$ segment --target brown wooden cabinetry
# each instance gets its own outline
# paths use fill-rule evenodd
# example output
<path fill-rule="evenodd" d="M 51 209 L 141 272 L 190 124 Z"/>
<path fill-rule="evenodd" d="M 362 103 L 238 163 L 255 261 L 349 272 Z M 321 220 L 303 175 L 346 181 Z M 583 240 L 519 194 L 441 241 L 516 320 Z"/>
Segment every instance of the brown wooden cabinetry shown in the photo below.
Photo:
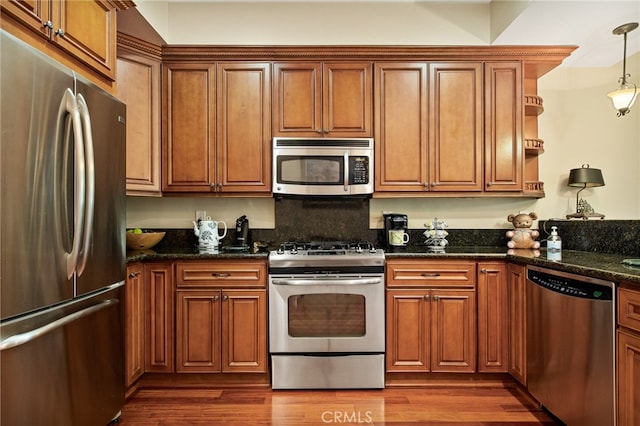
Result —
<path fill-rule="evenodd" d="M 118 44 L 117 77 L 117 97 L 127 105 L 126 182 L 127 195 L 148 195 L 157 196 L 161 195 L 160 132 L 160 69 L 161 61 L 159 48 L 150 47 L 144 51 L 134 49 L 128 45 L 144 43 L 136 40 L 132 43 Z M 132 40 L 124 35 L 119 35 L 119 42 Z M 157 49 L 157 55 L 148 53 Z"/>
<path fill-rule="evenodd" d="M 388 373 L 435 372 L 474 372 L 476 368 L 476 317 L 475 264 L 463 261 L 459 262 L 447 262 L 440 266 L 437 262 L 421 260 L 394 260 L 387 262 L 387 326 L 386 368 Z M 441 277 L 439 271 L 450 276 L 451 280 Z"/>
<path fill-rule="evenodd" d="M 507 267 L 507 288 L 509 331 L 509 373 L 517 380 L 526 386 L 527 366 L 527 356 L 526 331 L 527 327 L 526 302 L 526 266 L 513 263 L 509 263 Z"/>
<path fill-rule="evenodd" d="M 483 64 L 479 62 L 408 62 L 404 63 L 375 63 L 375 97 L 376 191 L 379 195 L 387 191 L 412 193 L 437 192 L 481 192 L 483 188 Z"/>
<path fill-rule="evenodd" d="M 144 269 L 142 263 L 135 263 L 127 267 L 126 273 L 125 294 L 124 298 L 125 314 L 124 327 L 125 345 L 125 387 L 128 388 L 132 385 L 141 377 L 144 372 L 145 364 L 145 339 L 144 333 L 145 327 L 144 304 L 145 300 L 144 293 L 145 289 L 144 282 Z"/>
<path fill-rule="evenodd" d="M 521 192 L 523 188 L 523 154 L 524 150 L 523 133 L 523 85 L 522 64 L 518 62 L 489 62 L 484 64 L 485 76 L 484 88 L 485 106 L 485 183 L 484 190 L 489 192 L 500 191 L 516 191 Z"/>
<path fill-rule="evenodd" d="M 636 426 L 640 424 L 640 291 L 633 289 L 622 284 L 618 291 L 618 316 L 617 351 L 617 424 L 621 426 Z"/>
<path fill-rule="evenodd" d="M 275 62 L 274 69 L 273 136 L 334 137 L 371 137 L 372 101 L 372 62 Z"/>
<path fill-rule="evenodd" d="M 507 288 L 507 268 L 504 262 L 497 262 L 483 261 L 477 263 L 478 273 L 477 289 L 478 305 L 478 372 L 507 372 L 509 355 L 508 346 L 508 311 Z"/>
<path fill-rule="evenodd" d="M 166 192 L 271 193 L 271 161 L 270 142 L 271 92 L 270 63 L 168 63 L 163 66 L 163 166 L 162 189 Z"/>
<path fill-rule="evenodd" d="M 145 282 L 145 316 L 146 320 L 145 337 L 145 372 L 161 372 L 165 373 L 174 371 L 174 297 L 173 264 L 169 262 L 152 262 L 144 264 Z"/>
<path fill-rule="evenodd" d="M 212 372 L 233 373 L 267 373 L 267 326 L 266 263 L 259 261 L 213 261 L 211 262 L 179 262 L 176 267 L 177 275 L 177 287 L 176 326 L 177 333 L 176 350 L 176 371 L 200 373 Z"/>
<path fill-rule="evenodd" d="M 119 8 L 128 2 L 102 0 L 80 1 L 48 0 L 2 0 L 2 11 L 9 14 L 34 33 L 40 36 L 111 81 L 115 80 L 116 52 L 116 4 Z"/>

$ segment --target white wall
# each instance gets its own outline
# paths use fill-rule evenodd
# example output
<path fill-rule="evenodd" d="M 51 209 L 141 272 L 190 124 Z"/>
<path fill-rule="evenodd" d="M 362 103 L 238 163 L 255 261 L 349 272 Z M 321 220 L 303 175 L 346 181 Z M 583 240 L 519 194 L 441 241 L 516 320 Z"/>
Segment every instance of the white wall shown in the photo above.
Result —
<path fill-rule="evenodd" d="M 540 175 L 545 184 L 546 197 L 540 200 L 524 199 L 372 199 L 370 203 L 370 223 L 372 227 L 382 227 L 381 211 L 395 211 L 409 214 L 411 228 L 419 228 L 434 217 L 446 220 L 451 228 L 508 228 L 507 215 L 520 211 L 535 211 L 540 218 L 561 218 L 574 210 L 576 189 L 565 186 L 569 171 L 586 163 L 603 171 L 605 187 L 584 190 L 583 194 L 597 212 L 605 214 L 607 219 L 640 219 L 640 101 L 627 117 L 618 118 L 605 93 L 615 89 L 623 68 L 621 63 L 609 68 L 556 68 L 539 80 L 538 92 L 543 98 L 545 111 L 539 118 L 539 137 L 545 141 L 545 151 L 540 158 Z M 358 3 L 226 3 L 172 3 L 145 0 L 136 2 L 140 10 L 169 44 L 341 44 L 488 45 L 490 36 L 489 4 L 461 5 L 438 3 L 372 3 L 364 8 Z M 170 198 L 154 199 L 129 197 L 127 218 L 128 226 L 178 228 L 189 227 L 195 210 L 206 209 L 213 218 L 233 224 L 236 217 L 247 213 L 254 228 L 272 228 L 275 223 L 273 199 Z M 640 52 L 627 60 L 627 69 L 633 82 L 640 85 Z"/>

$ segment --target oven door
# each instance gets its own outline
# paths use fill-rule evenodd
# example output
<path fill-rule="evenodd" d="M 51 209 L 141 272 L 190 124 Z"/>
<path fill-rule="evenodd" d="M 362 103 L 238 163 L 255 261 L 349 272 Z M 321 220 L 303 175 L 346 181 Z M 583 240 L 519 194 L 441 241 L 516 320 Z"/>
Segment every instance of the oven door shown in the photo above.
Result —
<path fill-rule="evenodd" d="M 311 277 L 271 276 L 269 288 L 270 353 L 383 353 L 385 348 L 384 280 L 382 275 L 362 276 L 342 276 L 336 277 Z"/>

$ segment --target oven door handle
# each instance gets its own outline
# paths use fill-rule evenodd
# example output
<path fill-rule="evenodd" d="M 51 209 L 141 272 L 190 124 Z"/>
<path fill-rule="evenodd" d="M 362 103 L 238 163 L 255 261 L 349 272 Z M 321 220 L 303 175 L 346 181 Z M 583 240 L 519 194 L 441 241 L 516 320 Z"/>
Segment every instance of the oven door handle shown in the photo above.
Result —
<path fill-rule="evenodd" d="M 336 279 L 275 279 L 271 281 L 272 284 L 277 285 L 287 285 L 298 286 L 330 284 L 355 286 L 356 285 L 373 285 L 382 284 L 382 279 L 378 278 L 369 278 L 347 279 L 334 278 Z"/>

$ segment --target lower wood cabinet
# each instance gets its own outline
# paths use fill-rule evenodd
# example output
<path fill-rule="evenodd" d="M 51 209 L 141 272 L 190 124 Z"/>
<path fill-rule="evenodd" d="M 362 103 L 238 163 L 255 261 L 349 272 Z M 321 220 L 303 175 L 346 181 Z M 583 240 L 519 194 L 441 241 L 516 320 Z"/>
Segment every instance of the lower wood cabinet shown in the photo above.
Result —
<path fill-rule="evenodd" d="M 476 368 L 476 338 L 475 291 L 471 289 L 399 289 L 387 290 L 387 330 L 386 367 L 388 372 L 474 372 Z"/>
<path fill-rule="evenodd" d="M 478 271 L 477 284 L 478 310 L 478 372 L 507 372 L 509 355 L 508 346 L 508 314 L 507 291 L 507 267 L 505 263 L 500 261 L 493 262 L 483 261 L 477 264 Z"/>
<path fill-rule="evenodd" d="M 620 287 L 618 291 L 618 321 L 617 342 L 617 423 L 620 426 L 635 426 L 640 425 L 640 291 L 632 290 L 628 288 Z"/>
<path fill-rule="evenodd" d="M 476 368 L 477 331 L 476 318 L 475 263 L 466 261 L 436 261 L 413 259 L 387 260 L 386 283 L 387 287 L 386 328 L 386 373 L 453 372 L 474 372 Z"/>
<path fill-rule="evenodd" d="M 222 260 L 176 262 L 176 371 L 182 373 L 264 373 L 268 371 L 267 324 L 266 262 L 261 260 L 226 259 Z"/>
<path fill-rule="evenodd" d="M 526 304 L 526 268 L 524 265 L 509 263 L 507 269 L 507 287 L 509 330 L 509 373 L 517 380 L 524 385 L 526 385 L 527 368 L 527 355 L 526 332 L 527 327 Z"/>
<path fill-rule="evenodd" d="M 176 325 L 177 336 L 176 347 L 176 372 L 267 372 L 267 298 L 265 289 L 222 289 L 218 290 L 202 289 L 177 290 Z"/>
<path fill-rule="evenodd" d="M 145 372 L 164 373 L 174 372 L 174 308 L 175 292 L 173 276 L 173 262 L 154 262 L 144 264 L 145 284 L 145 317 L 146 321 L 145 336 Z"/>
<path fill-rule="evenodd" d="M 144 334 L 145 327 L 144 304 L 144 268 L 142 263 L 135 263 L 127 267 L 126 273 L 125 294 L 124 298 L 125 314 L 124 328 L 125 344 L 125 388 L 128 388 L 136 382 L 144 372 L 145 365 Z"/>

